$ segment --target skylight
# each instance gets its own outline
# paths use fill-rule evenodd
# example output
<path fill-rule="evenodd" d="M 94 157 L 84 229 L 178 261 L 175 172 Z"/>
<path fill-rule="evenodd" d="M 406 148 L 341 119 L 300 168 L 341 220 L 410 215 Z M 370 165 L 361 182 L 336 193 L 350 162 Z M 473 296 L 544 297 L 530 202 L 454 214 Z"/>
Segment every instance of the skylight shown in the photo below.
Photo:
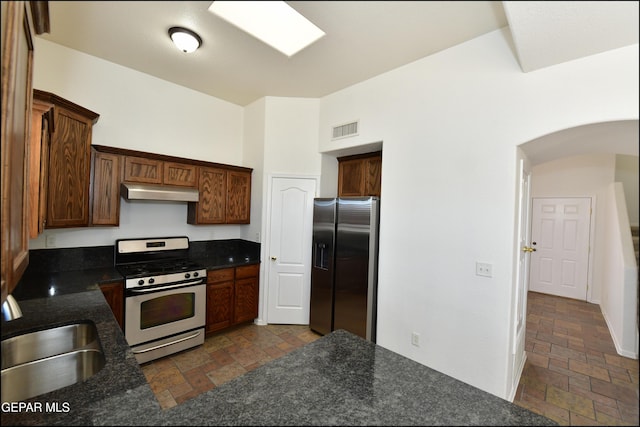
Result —
<path fill-rule="evenodd" d="M 283 1 L 226 1 L 214 0 L 208 9 L 211 12 L 286 55 L 290 57 L 324 36 L 324 32 Z"/>

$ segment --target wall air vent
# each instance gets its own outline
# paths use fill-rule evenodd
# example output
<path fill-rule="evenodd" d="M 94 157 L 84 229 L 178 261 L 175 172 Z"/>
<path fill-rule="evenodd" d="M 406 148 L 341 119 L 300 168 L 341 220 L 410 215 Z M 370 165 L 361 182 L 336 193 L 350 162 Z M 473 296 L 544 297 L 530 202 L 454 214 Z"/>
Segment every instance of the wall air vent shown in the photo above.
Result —
<path fill-rule="evenodd" d="M 353 122 L 333 127 L 332 136 L 332 140 L 348 137 L 354 136 L 358 134 L 358 127 L 359 121 L 355 121 Z"/>

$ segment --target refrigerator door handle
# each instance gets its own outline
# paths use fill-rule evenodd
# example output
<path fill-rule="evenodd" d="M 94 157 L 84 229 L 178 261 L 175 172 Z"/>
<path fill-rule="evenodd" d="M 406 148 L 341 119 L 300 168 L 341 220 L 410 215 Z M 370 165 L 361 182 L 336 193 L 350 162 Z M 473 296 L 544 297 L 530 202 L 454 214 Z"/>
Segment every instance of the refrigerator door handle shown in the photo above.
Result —
<path fill-rule="evenodd" d="M 328 249 L 326 243 L 316 243 L 314 246 L 314 259 L 313 268 L 319 268 L 324 270 L 328 270 L 328 263 L 329 261 L 327 253 Z"/>

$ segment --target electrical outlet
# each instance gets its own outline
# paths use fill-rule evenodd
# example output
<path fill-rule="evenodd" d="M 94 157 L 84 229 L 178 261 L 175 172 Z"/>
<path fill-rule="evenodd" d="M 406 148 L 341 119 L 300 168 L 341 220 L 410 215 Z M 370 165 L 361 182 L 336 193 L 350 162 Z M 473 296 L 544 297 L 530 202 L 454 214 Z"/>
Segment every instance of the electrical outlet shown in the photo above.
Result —
<path fill-rule="evenodd" d="M 419 341 L 420 335 L 416 332 L 412 332 L 411 337 L 411 344 L 414 346 L 419 347 L 420 345 Z"/>
<path fill-rule="evenodd" d="M 476 262 L 476 275 L 481 276 L 488 277 L 492 277 L 492 265 L 493 264 Z"/>

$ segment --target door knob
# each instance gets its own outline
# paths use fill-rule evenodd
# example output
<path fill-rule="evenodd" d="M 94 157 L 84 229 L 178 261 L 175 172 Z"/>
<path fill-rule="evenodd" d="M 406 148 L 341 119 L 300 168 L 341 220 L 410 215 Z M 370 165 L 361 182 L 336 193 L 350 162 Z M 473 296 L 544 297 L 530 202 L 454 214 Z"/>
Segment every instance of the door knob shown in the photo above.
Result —
<path fill-rule="evenodd" d="M 522 248 L 522 251 L 527 252 L 535 252 L 536 250 L 535 248 L 527 247 L 526 246 Z"/>
<path fill-rule="evenodd" d="M 278 258 L 275 256 L 271 256 L 271 260 L 274 261 Z"/>

